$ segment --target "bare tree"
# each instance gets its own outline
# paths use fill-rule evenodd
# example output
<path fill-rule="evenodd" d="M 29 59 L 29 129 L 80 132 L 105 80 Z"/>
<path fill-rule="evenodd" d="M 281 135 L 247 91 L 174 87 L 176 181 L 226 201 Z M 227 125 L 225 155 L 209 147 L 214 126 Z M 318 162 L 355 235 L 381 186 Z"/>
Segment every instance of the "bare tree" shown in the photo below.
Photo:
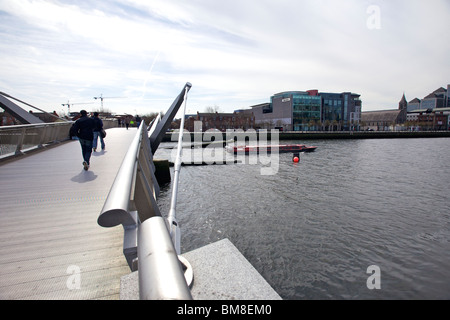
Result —
<path fill-rule="evenodd" d="M 212 106 L 207 106 L 205 109 L 205 113 L 214 113 L 219 112 L 217 113 L 221 112 L 220 107 L 216 105 Z"/>

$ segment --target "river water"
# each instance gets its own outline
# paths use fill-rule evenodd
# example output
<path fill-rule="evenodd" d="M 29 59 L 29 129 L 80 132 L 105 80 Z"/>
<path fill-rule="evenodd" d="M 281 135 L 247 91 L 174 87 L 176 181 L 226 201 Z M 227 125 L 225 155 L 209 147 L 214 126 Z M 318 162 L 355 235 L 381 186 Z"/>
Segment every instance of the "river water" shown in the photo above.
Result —
<path fill-rule="evenodd" d="M 275 175 L 262 175 L 260 170 L 268 164 L 248 160 L 253 156 L 247 156 L 243 163 L 219 165 L 183 166 L 181 170 L 177 208 L 177 216 L 182 232 L 182 251 L 186 252 L 227 237 L 279 294 L 284 299 L 450 299 L 450 214 L 449 201 L 450 179 L 450 138 L 434 138 L 428 139 L 321 140 L 311 141 L 285 141 L 281 143 L 303 143 L 318 146 L 317 151 L 300 155 L 300 163 L 293 163 L 291 154 L 279 154 Z M 164 215 L 169 211 L 171 191 L 168 184 L 163 188 L 157 203 Z M 162 143 L 154 158 L 173 158 L 173 153 L 166 149 L 176 143 Z M 196 152 L 206 152 L 199 148 Z"/>

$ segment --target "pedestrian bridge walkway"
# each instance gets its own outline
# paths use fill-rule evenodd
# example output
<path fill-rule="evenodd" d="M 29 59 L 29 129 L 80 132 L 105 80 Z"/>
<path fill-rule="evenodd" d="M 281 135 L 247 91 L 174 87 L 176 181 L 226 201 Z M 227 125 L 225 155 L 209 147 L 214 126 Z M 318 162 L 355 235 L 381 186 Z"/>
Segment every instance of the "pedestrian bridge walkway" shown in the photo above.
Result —
<path fill-rule="evenodd" d="M 65 141 L 71 124 L 67 122 L 5 127 L 0 133 L 0 161 L 0 176 L 0 300 L 28 299 L 53 300 L 120 299 L 216 299 L 222 297 L 237 299 L 276 299 L 280 298 L 230 242 L 226 240 L 180 255 L 178 224 L 175 217 L 175 207 L 171 206 L 167 220 L 162 216 L 156 202 L 160 190 L 155 175 L 155 167 L 152 159 L 169 125 L 174 118 L 192 85 L 188 82 L 161 120 L 158 116 L 149 128 L 142 125 L 138 128 L 112 128 L 107 130 L 106 150 L 92 154 L 89 172 L 84 170 L 79 141 Z M 30 119 L 29 114 L 1 95 L 11 97 L 0 92 L 0 105 L 24 120 Z M 175 180 L 173 189 L 176 195 L 177 177 L 181 164 L 179 155 L 174 170 Z M 180 153 L 181 143 L 181 139 L 177 147 Z M 172 203 L 177 201 L 172 193 Z"/>
<path fill-rule="evenodd" d="M 136 128 L 112 128 L 107 130 L 106 151 L 92 153 L 90 171 L 83 171 L 81 149 L 78 141 L 69 141 L 0 165 L 0 299 L 83 299 L 119 299 L 120 277 L 131 273 L 123 254 L 123 228 L 102 228 L 97 222 L 98 217 L 119 168 L 131 142 L 137 133 Z"/>

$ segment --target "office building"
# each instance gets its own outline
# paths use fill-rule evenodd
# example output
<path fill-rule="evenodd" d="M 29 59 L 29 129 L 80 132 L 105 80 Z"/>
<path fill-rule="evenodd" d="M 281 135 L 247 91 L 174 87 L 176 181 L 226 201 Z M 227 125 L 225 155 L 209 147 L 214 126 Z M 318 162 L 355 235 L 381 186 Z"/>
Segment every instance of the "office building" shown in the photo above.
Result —
<path fill-rule="evenodd" d="M 361 104 L 360 95 L 348 92 L 340 93 L 321 93 L 317 90 L 309 90 L 307 91 L 288 91 L 275 94 L 271 97 L 270 102 L 257 105 L 251 107 L 255 118 L 255 124 L 257 128 L 270 129 L 276 128 L 285 131 L 314 131 L 325 130 L 329 131 L 342 130 L 358 130 L 361 116 Z"/>
<path fill-rule="evenodd" d="M 342 93 L 319 93 L 322 98 L 322 119 L 324 130 L 330 131 L 341 130 L 347 131 L 352 130 L 359 130 L 360 123 L 361 119 L 362 103 L 360 99 L 360 95 L 349 92 Z"/>
<path fill-rule="evenodd" d="M 437 89 L 431 93 L 426 96 L 421 100 L 417 98 L 414 99 L 408 103 L 408 112 L 410 112 L 423 109 L 423 110 L 441 108 L 446 108 L 450 107 L 450 99 L 449 95 L 450 87 L 450 83 L 445 90 L 444 86 Z"/>

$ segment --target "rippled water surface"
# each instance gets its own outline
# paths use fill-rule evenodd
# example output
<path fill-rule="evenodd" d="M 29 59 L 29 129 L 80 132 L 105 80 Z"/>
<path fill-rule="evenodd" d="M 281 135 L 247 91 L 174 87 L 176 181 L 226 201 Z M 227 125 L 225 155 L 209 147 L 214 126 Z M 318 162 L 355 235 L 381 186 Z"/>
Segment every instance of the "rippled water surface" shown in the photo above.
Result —
<path fill-rule="evenodd" d="M 182 232 L 182 252 L 189 251 L 227 237 L 284 299 L 450 299 L 450 216 L 449 201 L 450 179 L 450 138 L 430 139 L 322 140 L 305 143 L 319 146 L 315 153 L 301 154 L 300 163 L 293 163 L 291 154 L 279 154 L 278 171 L 275 175 L 261 175 L 262 164 L 255 155 L 256 164 L 237 164 L 194 166 L 181 167 L 177 214 Z M 368 290 L 367 281 L 371 274 L 366 271 L 373 264 L 380 268 L 380 289 Z M 170 201 L 170 186 L 165 186 L 157 202 L 164 215 L 168 212 Z M 175 143 L 164 143 L 154 158 L 169 158 L 171 153 L 167 148 Z M 296 143 L 305 141 L 286 141 Z M 206 152 L 200 149 L 195 152 Z"/>

